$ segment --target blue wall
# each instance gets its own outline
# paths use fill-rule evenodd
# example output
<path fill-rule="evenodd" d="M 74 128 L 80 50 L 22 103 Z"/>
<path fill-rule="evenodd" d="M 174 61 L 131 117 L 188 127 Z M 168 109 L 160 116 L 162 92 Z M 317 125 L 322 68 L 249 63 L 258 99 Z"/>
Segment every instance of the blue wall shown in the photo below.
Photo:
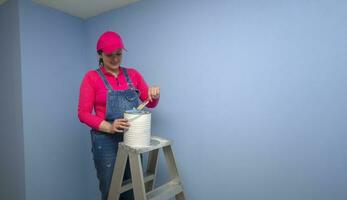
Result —
<path fill-rule="evenodd" d="M 83 69 L 86 64 L 84 51 L 85 37 L 84 24 L 82 20 L 33 3 L 27 0 L 21 0 L 19 4 L 22 65 L 23 107 L 23 115 L 25 162 L 26 200 L 90 199 L 88 190 L 97 186 L 89 185 L 89 177 L 96 178 L 91 173 L 93 165 L 90 150 L 90 137 L 86 129 L 77 119 L 77 108 L 79 85 L 85 71 Z"/>
<path fill-rule="evenodd" d="M 347 82 L 346 1 L 214 1 L 210 0 L 196 1 L 172 1 L 146 0 L 115 11 L 106 13 L 88 20 L 86 24 L 88 39 L 87 47 L 88 69 L 96 66 L 95 44 L 99 34 L 108 29 L 119 31 L 124 38 L 128 50 L 124 64 L 137 67 L 149 83 L 161 85 L 162 95 L 160 105 L 154 112 L 153 133 L 175 140 L 174 148 L 183 180 L 189 199 L 197 200 L 222 199 L 254 199 L 263 200 L 276 199 L 287 200 L 328 199 L 341 200 L 347 198 L 347 175 L 344 171 L 347 167 L 347 126 L 345 122 L 347 117 L 347 96 L 345 89 Z"/>
<path fill-rule="evenodd" d="M 22 109 L 21 86 L 21 68 L 19 32 L 19 21 L 18 4 L 17 0 L 11 0 L 0 6 L 0 65 L 1 69 L 0 78 L 0 88 L 1 94 L 0 103 L 1 107 L 0 124 L 1 129 L 0 150 L 0 199 L 13 200 L 24 199 L 25 195 L 24 164 L 24 155 L 22 121 Z"/>
<path fill-rule="evenodd" d="M 194 200 L 227 199 L 247 200 L 251 199 L 268 200 L 347 199 L 347 175 L 344 171 L 347 167 L 347 126 L 344 122 L 347 116 L 346 95 L 347 73 L 346 41 L 347 2 L 322 0 L 318 1 L 228 1 L 224 0 L 174 1 L 146 0 L 84 21 L 33 3 L 29 0 L 11 0 L 0 8 L 0 46 L 1 84 L 3 95 L 0 101 L 4 114 L 1 118 L 2 137 L 0 144 L 1 166 L 0 199 L 23 199 L 24 195 L 26 200 L 83 199 L 98 199 L 99 195 L 90 149 L 90 140 L 87 127 L 79 123 L 76 115 L 79 84 L 85 72 L 97 65 L 95 46 L 98 35 L 109 29 L 120 32 L 129 51 L 125 55 L 124 65 L 136 67 L 151 85 L 156 84 L 162 87 L 161 103 L 153 112 L 153 134 L 172 139 L 179 168 L 188 198 Z M 159 171 L 161 184 L 167 177 L 165 166 L 162 159 Z"/>

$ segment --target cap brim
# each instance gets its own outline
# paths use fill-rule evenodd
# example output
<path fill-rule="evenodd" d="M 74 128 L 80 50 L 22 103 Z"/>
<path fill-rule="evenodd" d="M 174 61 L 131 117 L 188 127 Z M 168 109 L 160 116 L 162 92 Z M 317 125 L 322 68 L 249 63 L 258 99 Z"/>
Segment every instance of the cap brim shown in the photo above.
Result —
<path fill-rule="evenodd" d="M 118 49 L 122 49 L 126 51 L 128 50 L 123 47 L 105 47 L 102 51 L 107 54 L 111 54 L 118 50 Z"/>

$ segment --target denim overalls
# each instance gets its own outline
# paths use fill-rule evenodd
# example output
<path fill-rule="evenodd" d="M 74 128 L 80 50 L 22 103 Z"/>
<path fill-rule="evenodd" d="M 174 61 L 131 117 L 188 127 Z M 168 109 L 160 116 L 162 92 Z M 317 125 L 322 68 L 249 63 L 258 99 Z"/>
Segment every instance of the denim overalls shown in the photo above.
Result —
<path fill-rule="evenodd" d="M 114 165 L 116 158 L 118 147 L 118 143 L 123 141 L 123 133 L 109 134 L 94 130 L 91 130 L 92 146 L 93 157 L 98 179 L 99 179 L 99 187 L 102 194 L 102 200 L 107 200 L 108 194 L 113 173 Z M 130 110 L 134 107 L 136 108 L 139 104 L 139 96 L 137 91 L 133 85 L 129 77 L 128 72 L 126 68 L 122 68 L 128 84 L 128 89 L 119 91 L 113 90 L 111 86 L 102 72 L 100 68 L 97 71 L 104 82 L 104 83 L 108 90 L 107 96 L 106 109 L 106 121 L 109 121 L 111 123 L 116 119 L 123 118 L 123 114 L 126 110 Z M 122 194 L 120 197 L 121 200 L 133 200 L 133 191 L 131 190 Z M 124 179 L 125 180 L 130 178 L 130 173 L 129 162 L 128 160 L 125 172 Z"/>

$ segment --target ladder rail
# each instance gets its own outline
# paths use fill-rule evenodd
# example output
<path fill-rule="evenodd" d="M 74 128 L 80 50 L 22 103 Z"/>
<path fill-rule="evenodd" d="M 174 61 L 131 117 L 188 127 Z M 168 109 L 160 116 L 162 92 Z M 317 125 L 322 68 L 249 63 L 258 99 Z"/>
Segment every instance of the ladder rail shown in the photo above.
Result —
<path fill-rule="evenodd" d="M 164 154 L 167 164 L 169 172 L 171 179 L 177 179 L 177 177 L 179 182 L 180 178 L 177 166 L 174 155 L 172 149 L 171 145 L 169 145 L 164 147 L 163 148 Z M 180 199 L 184 200 L 185 198 L 185 196 L 183 192 L 183 188 L 182 187 L 182 191 L 179 193 L 175 195 L 176 199 Z"/>
<path fill-rule="evenodd" d="M 118 148 L 117 157 L 115 162 L 115 166 L 113 172 L 112 179 L 109 192 L 108 197 L 109 200 L 114 199 L 119 199 L 122 184 L 125 170 L 126 164 L 128 158 L 128 154 L 120 145 Z"/>
<path fill-rule="evenodd" d="M 130 165 L 131 173 L 133 188 L 134 196 L 136 200 L 146 200 L 146 198 L 145 194 L 146 194 L 145 190 L 143 174 L 141 160 L 140 155 L 132 152 L 132 153 L 129 154 Z"/>
<path fill-rule="evenodd" d="M 153 174 L 155 178 L 145 183 L 145 188 L 147 193 L 148 192 L 154 189 L 155 183 L 155 179 L 157 172 L 158 159 L 159 149 L 155 149 L 151 151 L 150 151 L 148 156 L 148 160 L 146 173 Z"/>

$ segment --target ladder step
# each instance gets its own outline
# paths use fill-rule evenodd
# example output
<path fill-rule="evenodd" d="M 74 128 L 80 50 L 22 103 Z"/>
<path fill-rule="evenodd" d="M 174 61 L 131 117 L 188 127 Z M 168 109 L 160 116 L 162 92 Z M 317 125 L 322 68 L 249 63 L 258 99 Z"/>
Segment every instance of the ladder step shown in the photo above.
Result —
<path fill-rule="evenodd" d="M 182 192 L 183 190 L 183 189 L 178 178 L 175 178 L 163 185 L 148 193 L 147 194 L 147 199 L 150 200 L 166 200 Z"/>
<path fill-rule="evenodd" d="M 132 182 L 131 179 L 130 179 L 123 181 L 121 189 L 121 193 L 125 192 L 133 188 Z M 148 182 L 149 181 L 154 180 L 155 176 L 154 173 L 150 173 L 146 172 L 148 173 L 144 173 L 144 183 Z"/>

